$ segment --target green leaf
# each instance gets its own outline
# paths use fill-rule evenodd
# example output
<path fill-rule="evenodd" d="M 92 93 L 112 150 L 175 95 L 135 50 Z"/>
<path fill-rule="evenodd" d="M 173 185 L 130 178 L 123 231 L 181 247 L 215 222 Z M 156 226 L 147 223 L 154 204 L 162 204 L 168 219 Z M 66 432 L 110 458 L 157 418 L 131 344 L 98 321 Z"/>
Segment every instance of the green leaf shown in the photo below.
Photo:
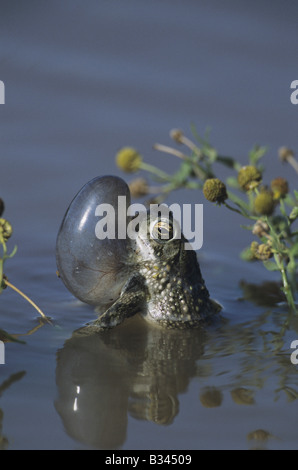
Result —
<path fill-rule="evenodd" d="M 229 191 L 227 191 L 228 197 L 231 201 L 235 203 L 242 211 L 245 216 L 249 217 L 249 208 L 248 204 L 244 202 L 241 198 L 237 196 L 233 193 Z"/>
<path fill-rule="evenodd" d="M 294 198 L 291 194 L 287 194 L 284 198 L 284 200 L 283 198 L 285 204 L 291 207 L 295 206 L 296 202 Z"/>
<path fill-rule="evenodd" d="M 291 255 L 290 258 L 290 260 L 287 265 L 287 270 L 289 273 L 293 273 L 295 272 L 297 268 L 295 260 L 295 257 Z"/>
<path fill-rule="evenodd" d="M 297 219 L 298 215 L 298 206 L 295 206 L 292 210 L 290 214 L 289 213 L 289 218 L 291 222 L 292 222 Z"/>
<path fill-rule="evenodd" d="M 214 163 L 217 159 L 217 151 L 212 147 L 208 145 L 209 146 L 205 146 L 202 148 L 202 152 L 208 157 L 210 163 Z"/>
<path fill-rule="evenodd" d="M 279 269 L 275 262 L 267 260 L 262 262 L 264 263 L 263 264 L 265 268 L 269 271 L 275 271 L 279 270 Z"/>
<path fill-rule="evenodd" d="M 290 248 L 289 252 L 291 256 L 296 257 L 298 256 L 298 243 L 296 243 Z"/>
<path fill-rule="evenodd" d="M 240 254 L 240 258 L 245 261 L 254 261 L 255 259 L 251 251 L 250 247 L 246 247 Z"/>
<path fill-rule="evenodd" d="M 270 231 L 270 235 L 274 244 L 274 246 L 278 246 L 279 244 L 279 238 L 277 234 L 275 229 L 275 225 L 271 223 L 270 218 L 269 219 L 267 216 L 266 221 L 269 227 Z M 276 218 L 279 216 L 277 216 L 273 219 L 276 221 Z"/>
<path fill-rule="evenodd" d="M 255 166 L 258 162 L 264 155 L 267 151 L 267 147 L 263 146 L 255 145 L 251 151 L 249 153 L 249 160 L 251 164 Z"/>
<path fill-rule="evenodd" d="M 183 161 L 178 171 L 172 175 L 172 182 L 173 182 L 175 186 L 179 186 L 183 185 L 190 175 L 192 171 L 192 166 L 190 162 L 188 161 Z"/>
<path fill-rule="evenodd" d="M 195 124 L 191 124 L 191 131 L 194 137 L 197 141 L 197 142 L 203 146 L 205 146 L 209 145 L 209 137 L 210 129 L 206 129 L 205 134 L 206 137 L 204 138 L 201 137 L 198 133 L 194 125 Z"/>

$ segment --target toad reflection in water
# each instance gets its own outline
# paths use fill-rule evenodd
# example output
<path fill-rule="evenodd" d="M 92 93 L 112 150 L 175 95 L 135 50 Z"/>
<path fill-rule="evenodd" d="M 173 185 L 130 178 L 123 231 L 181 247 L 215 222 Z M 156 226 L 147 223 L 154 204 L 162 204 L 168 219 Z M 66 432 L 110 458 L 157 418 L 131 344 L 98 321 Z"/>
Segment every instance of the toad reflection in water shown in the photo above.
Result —
<path fill-rule="evenodd" d="M 87 446 L 106 449 L 119 448 L 125 444 L 129 417 L 166 426 L 165 433 L 171 425 L 169 446 L 181 447 L 178 413 L 186 412 L 195 417 L 197 439 L 194 435 L 195 446 L 204 446 L 206 433 L 211 432 L 214 437 L 213 447 L 217 447 L 219 438 L 224 443 L 232 428 L 240 447 L 275 445 L 276 438 L 262 443 L 256 441 L 265 433 L 279 437 L 278 424 L 285 411 L 295 415 L 298 394 L 297 387 L 297 370 L 290 360 L 291 352 L 287 338 L 283 347 L 283 333 L 285 324 L 291 336 L 291 331 L 298 332 L 297 317 L 292 317 L 289 323 L 288 310 L 276 306 L 274 317 L 271 309 L 267 309 L 254 318 L 247 319 L 245 308 L 250 313 L 251 305 L 246 301 L 233 300 L 234 304 L 241 308 L 242 316 L 213 323 L 209 328 L 183 329 L 170 329 L 160 328 L 136 315 L 115 328 L 104 331 L 91 330 L 88 326 L 74 332 L 72 336 L 58 352 L 56 372 L 57 394 L 55 405 L 68 435 Z M 192 383 L 197 390 L 194 395 L 189 393 Z M 268 417 L 267 411 L 269 404 L 274 413 Z M 178 441 L 172 442 L 178 427 Z M 134 432 L 130 430 L 130 439 L 134 439 Z M 241 414 L 244 419 L 234 421 Z M 190 442 L 186 439 L 181 441 L 186 445 Z M 255 414 L 258 425 L 252 418 Z M 277 423 L 271 418 L 276 415 Z M 225 420 L 228 414 L 232 420 Z"/>
<path fill-rule="evenodd" d="M 58 393 L 55 405 L 67 432 L 71 437 L 89 446 L 103 449 L 120 448 L 126 440 L 128 414 L 135 418 L 150 421 L 160 425 L 170 425 L 179 411 L 178 395 L 187 391 L 190 379 L 196 375 L 196 360 L 202 356 L 205 334 L 202 329 L 190 330 L 166 330 L 147 323 L 139 316 L 135 316 L 115 329 L 91 334 L 89 328 L 83 328 L 75 332 L 58 353 L 57 358 L 56 380 Z"/>

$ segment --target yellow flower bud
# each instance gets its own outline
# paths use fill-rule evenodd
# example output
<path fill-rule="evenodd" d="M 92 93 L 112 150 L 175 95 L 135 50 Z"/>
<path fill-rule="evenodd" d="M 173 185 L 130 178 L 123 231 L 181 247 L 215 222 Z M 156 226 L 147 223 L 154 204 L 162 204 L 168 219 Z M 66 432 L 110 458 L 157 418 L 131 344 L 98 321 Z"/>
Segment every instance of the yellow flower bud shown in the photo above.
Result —
<path fill-rule="evenodd" d="M 279 199 L 284 197 L 288 194 L 289 190 L 288 183 L 286 179 L 281 177 L 278 177 L 271 181 L 271 188 L 273 192 L 273 198 L 275 199 Z"/>
<path fill-rule="evenodd" d="M 294 152 L 290 149 L 284 146 L 285 147 L 281 147 L 278 152 L 280 160 L 284 162 L 286 162 L 289 158 L 293 158 L 294 156 Z"/>
<path fill-rule="evenodd" d="M 217 178 L 211 178 L 206 180 L 203 186 L 203 193 L 206 199 L 211 202 L 222 203 L 228 198 L 228 197 L 225 184 L 220 180 Z"/>
<path fill-rule="evenodd" d="M 271 248 L 268 244 L 260 244 L 258 250 L 257 254 L 257 258 L 261 260 L 266 260 L 272 257 L 273 255 Z"/>
<path fill-rule="evenodd" d="M 267 260 L 273 256 L 272 250 L 270 245 L 268 244 L 259 244 L 255 241 L 251 243 L 250 249 L 253 256 L 256 259 L 264 261 Z"/>
<path fill-rule="evenodd" d="M 256 167 L 249 165 L 250 166 L 245 166 L 240 169 L 238 173 L 238 183 L 241 188 L 246 191 L 247 191 L 256 187 L 260 184 L 262 176 L 260 172 Z"/>
<path fill-rule="evenodd" d="M 182 131 L 179 129 L 172 129 L 170 132 L 170 136 L 174 141 L 178 143 L 182 143 L 182 139 L 184 135 Z"/>
<path fill-rule="evenodd" d="M 129 187 L 132 198 L 133 197 L 137 198 L 140 197 L 148 195 L 149 189 L 147 182 L 144 178 L 138 178 L 134 180 L 129 184 Z"/>
<path fill-rule="evenodd" d="M 267 223 L 262 221 L 263 220 L 259 220 L 254 224 L 252 232 L 255 236 L 256 235 L 261 238 L 262 237 L 267 235 L 269 231 L 269 227 Z"/>
<path fill-rule="evenodd" d="M 138 151 L 133 148 L 129 147 L 123 147 L 116 155 L 116 162 L 119 168 L 126 172 L 133 172 L 137 171 L 140 167 L 141 166 L 142 158 Z"/>
<path fill-rule="evenodd" d="M 264 215 L 271 215 L 273 212 L 275 207 L 275 203 L 271 191 L 264 189 L 257 195 L 254 201 L 254 210 L 257 214 Z"/>
<path fill-rule="evenodd" d="M 255 241 L 253 241 L 250 246 L 250 250 L 253 257 L 255 258 L 257 256 L 255 256 L 257 252 L 259 244 Z"/>

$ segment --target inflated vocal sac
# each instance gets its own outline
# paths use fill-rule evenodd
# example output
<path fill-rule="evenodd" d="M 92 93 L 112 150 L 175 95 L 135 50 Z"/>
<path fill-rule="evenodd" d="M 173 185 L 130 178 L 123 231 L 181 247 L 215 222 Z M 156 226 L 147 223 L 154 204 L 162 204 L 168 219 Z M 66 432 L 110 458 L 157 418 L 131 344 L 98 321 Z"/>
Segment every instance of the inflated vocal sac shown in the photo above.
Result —
<path fill-rule="evenodd" d="M 126 183 L 120 178 L 113 176 L 95 177 L 83 186 L 71 202 L 62 221 L 58 234 L 56 244 L 56 258 L 59 275 L 68 290 L 76 297 L 85 303 L 104 307 L 114 302 L 119 296 L 122 288 L 127 279 L 127 267 L 126 262 L 130 247 L 130 240 L 127 236 L 122 239 L 117 238 L 119 226 L 118 218 L 127 227 L 127 209 L 130 204 L 130 192 Z M 105 205 L 114 208 L 113 220 L 110 226 L 115 229 L 114 233 L 107 234 L 106 238 L 99 238 L 96 228 L 99 221 L 99 215 L 103 215 Z M 118 211 L 118 196 L 126 196 L 122 200 L 120 218 Z M 122 234 L 125 228 L 121 227 Z"/>

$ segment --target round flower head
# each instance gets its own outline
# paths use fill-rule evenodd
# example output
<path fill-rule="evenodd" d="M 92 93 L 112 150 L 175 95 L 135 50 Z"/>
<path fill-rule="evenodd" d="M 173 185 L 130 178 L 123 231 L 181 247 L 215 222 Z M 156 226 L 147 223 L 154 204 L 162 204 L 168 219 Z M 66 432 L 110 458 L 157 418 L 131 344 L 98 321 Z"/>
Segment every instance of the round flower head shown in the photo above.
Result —
<path fill-rule="evenodd" d="M 172 129 L 170 133 L 171 138 L 178 143 L 182 143 L 183 136 L 183 132 L 179 129 Z"/>
<path fill-rule="evenodd" d="M 264 189 L 257 195 L 254 201 L 254 209 L 257 214 L 262 215 L 271 215 L 273 212 L 275 207 L 275 203 L 271 191 Z"/>
<path fill-rule="evenodd" d="M 251 252 L 254 258 L 255 258 L 256 252 L 257 254 L 258 246 L 259 246 L 258 242 L 254 241 L 252 243 L 251 241 L 250 250 Z"/>
<path fill-rule="evenodd" d="M 252 242 L 251 245 L 250 249 L 253 256 L 256 259 L 264 261 L 267 260 L 273 256 L 273 254 L 271 248 L 268 244 L 259 244 L 256 242 Z"/>
<path fill-rule="evenodd" d="M 258 259 L 265 261 L 266 260 L 272 257 L 273 255 L 271 247 L 267 244 L 260 244 L 258 251 Z"/>
<path fill-rule="evenodd" d="M 267 235 L 269 231 L 269 227 L 267 223 L 261 220 L 258 220 L 254 225 L 252 231 L 253 234 L 256 235 L 261 238 Z"/>
<path fill-rule="evenodd" d="M 116 155 L 116 162 L 119 168 L 126 172 L 133 172 L 137 171 L 140 167 L 141 166 L 142 158 L 140 154 L 139 154 L 137 150 L 131 147 L 123 147 Z"/>
<path fill-rule="evenodd" d="M 245 166 L 240 169 L 238 173 L 238 183 L 241 188 L 246 191 L 247 191 L 256 187 L 260 184 L 262 176 L 260 172 L 256 167 L 249 165 L 250 166 Z"/>
<path fill-rule="evenodd" d="M 286 179 L 281 177 L 278 177 L 271 181 L 271 188 L 273 192 L 273 195 L 274 199 L 279 199 L 284 197 L 288 194 L 289 190 L 288 183 Z"/>
<path fill-rule="evenodd" d="M 7 241 L 10 237 L 12 234 L 12 227 L 10 223 L 5 219 L 4 218 L 0 218 L 0 240 Z"/>
<path fill-rule="evenodd" d="M 285 147 L 281 147 L 278 152 L 280 160 L 283 162 L 285 162 L 289 160 L 289 159 L 294 157 L 294 152 L 290 149 L 289 148 L 284 146 Z"/>
<path fill-rule="evenodd" d="M 140 197 L 148 195 L 149 189 L 147 182 L 144 178 L 138 178 L 134 180 L 129 184 L 129 187 L 132 198 L 133 197 L 137 198 Z"/>
<path fill-rule="evenodd" d="M 203 193 L 206 199 L 211 202 L 222 203 L 228 198 L 228 197 L 225 184 L 220 180 L 217 178 L 212 178 L 206 180 L 203 186 Z"/>

